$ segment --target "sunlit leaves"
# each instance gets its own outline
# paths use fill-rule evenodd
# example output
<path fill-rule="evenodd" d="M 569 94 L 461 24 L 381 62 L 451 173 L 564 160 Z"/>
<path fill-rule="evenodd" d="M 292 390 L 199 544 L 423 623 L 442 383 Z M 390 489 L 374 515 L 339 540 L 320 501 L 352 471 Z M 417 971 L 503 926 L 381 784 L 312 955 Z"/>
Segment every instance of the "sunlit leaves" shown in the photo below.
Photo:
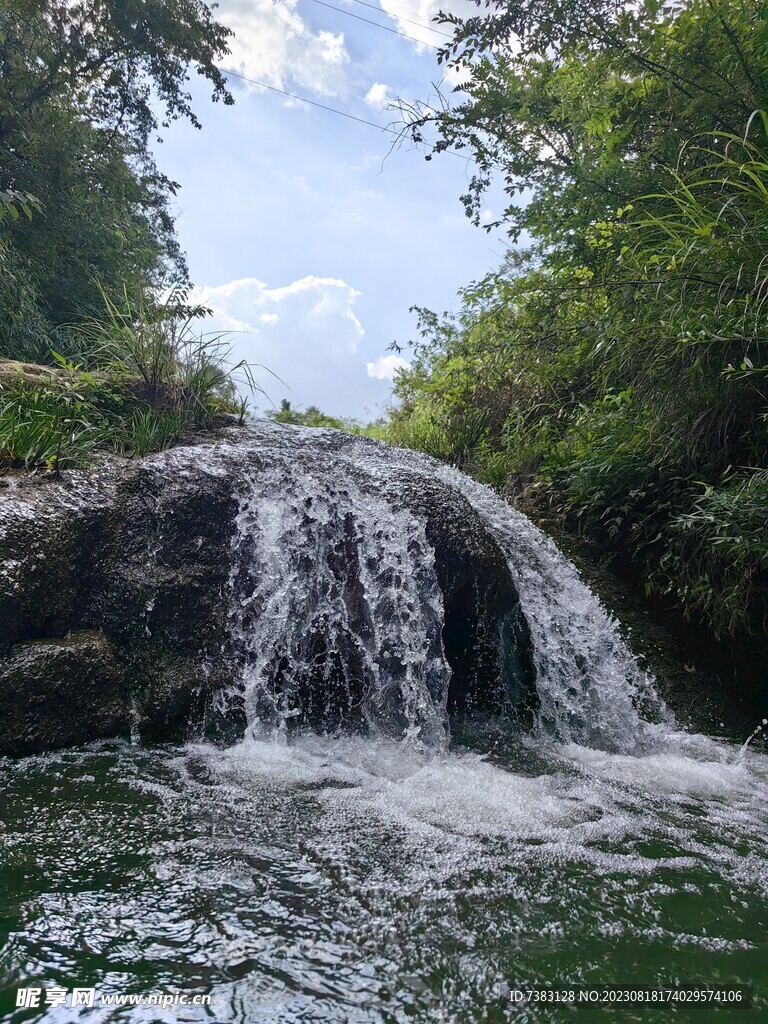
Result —
<path fill-rule="evenodd" d="M 41 212 L 41 205 L 38 199 L 30 193 L 20 191 L 13 189 L 0 191 L 0 222 L 7 218 L 17 220 L 21 213 L 32 221 L 33 211 Z"/>

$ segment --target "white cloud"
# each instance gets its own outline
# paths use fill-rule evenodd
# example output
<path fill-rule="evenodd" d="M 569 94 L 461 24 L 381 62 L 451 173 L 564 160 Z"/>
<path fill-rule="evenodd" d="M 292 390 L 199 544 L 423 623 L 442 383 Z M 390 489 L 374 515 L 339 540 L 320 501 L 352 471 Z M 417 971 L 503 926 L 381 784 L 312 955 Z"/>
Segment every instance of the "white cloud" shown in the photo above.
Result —
<path fill-rule="evenodd" d="M 439 46 L 449 41 L 443 33 L 451 34 L 450 26 L 434 23 L 433 28 L 438 31 L 425 27 L 433 24 L 432 20 L 440 10 L 463 17 L 477 16 L 477 5 L 470 0 L 380 0 L 382 9 L 396 22 L 399 30 L 422 43 Z"/>
<path fill-rule="evenodd" d="M 230 41 L 231 54 L 222 63 L 246 76 L 279 88 L 285 88 L 291 83 L 324 95 L 337 95 L 345 91 L 345 66 L 349 61 L 343 33 L 337 35 L 327 31 L 313 32 L 298 14 L 297 0 L 222 0 L 217 17 L 236 33 Z"/>
<path fill-rule="evenodd" d="M 354 311 L 355 302 L 361 293 L 341 279 L 309 275 L 282 287 L 271 287 L 257 278 L 247 277 L 216 286 L 202 286 L 193 290 L 189 301 L 210 307 L 214 315 L 204 323 L 204 331 L 231 331 L 232 359 L 262 365 L 285 382 L 286 387 L 264 370 L 256 370 L 256 378 L 275 405 L 285 396 L 296 406 L 317 405 L 330 413 L 355 416 L 363 406 L 372 406 L 388 397 L 380 382 L 392 380 L 395 370 L 405 361 L 390 355 L 367 365 L 358 351 L 365 331 Z M 268 409 L 269 401 L 256 400 L 257 405 Z"/>
<path fill-rule="evenodd" d="M 372 107 L 379 109 L 385 109 L 390 101 L 390 96 L 391 92 L 390 87 L 383 83 L 376 82 L 371 87 L 365 97 L 365 102 Z"/>
<path fill-rule="evenodd" d="M 304 342 L 310 335 L 326 354 L 354 354 L 364 334 L 363 328 L 353 312 L 352 305 L 360 293 L 340 279 L 307 276 L 286 286 L 273 288 L 256 278 L 243 278 L 218 286 L 203 286 L 193 289 L 190 301 L 212 308 L 215 319 L 238 325 L 236 329 L 257 335 L 261 333 L 257 324 L 284 325 L 285 337 L 281 337 L 281 345 L 290 347 L 293 338 L 299 338 L 300 347 L 305 350 Z"/>
<path fill-rule="evenodd" d="M 374 378 L 382 380 L 393 380 L 399 370 L 410 368 L 410 364 L 406 360 L 399 356 L 393 355 L 381 356 L 377 361 L 367 363 L 367 373 L 370 378 Z"/>

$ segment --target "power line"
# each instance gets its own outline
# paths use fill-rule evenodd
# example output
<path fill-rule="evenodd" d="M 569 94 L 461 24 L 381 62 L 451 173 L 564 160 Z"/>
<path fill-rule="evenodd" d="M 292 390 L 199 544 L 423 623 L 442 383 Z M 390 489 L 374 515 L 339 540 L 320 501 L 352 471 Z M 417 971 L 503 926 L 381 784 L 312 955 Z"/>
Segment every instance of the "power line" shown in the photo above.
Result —
<path fill-rule="evenodd" d="M 234 71 L 222 69 L 224 74 L 231 76 L 284 96 L 324 110 L 399 137 L 403 137 L 403 132 L 387 127 L 319 102 L 259 81 Z M 444 152 L 462 159 L 467 162 L 471 162 L 470 158 L 453 150 L 446 149 Z M 427 146 L 426 142 L 418 144 Z"/>
<path fill-rule="evenodd" d="M 386 26 L 382 24 L 335 6 L 322 0 L 312 0 L 320 5 L 355 19 L 383 30 L 415 42 L 424 46 L 428 46 L 437 50 L 441 49 L 437 45 L 422 41 L 397 29 L 390 26 Z"/>
<path fill-rule="evenodd" d="M 453 34 L 444 31 L 438 28 L 406 17 L 402 15 L 397 15 L 397 20 L 407 22 L 415 26 L 432 31 L 449 39 L 453 39 Z M 377 12 L 382 12 L 382 9 L 376 5 L 366 2 L 366 0 L 354 0 L 352 1 Z"/>
<path fill-rule="evenodd" d="M 282 95 L 336 114 L 341 116 L 395 135 L 402 134 L 394 130 L 324 104 L 253 79 L 234 71 L 224 70 L 224 74 L 236 77 L 242 80 Z"/>

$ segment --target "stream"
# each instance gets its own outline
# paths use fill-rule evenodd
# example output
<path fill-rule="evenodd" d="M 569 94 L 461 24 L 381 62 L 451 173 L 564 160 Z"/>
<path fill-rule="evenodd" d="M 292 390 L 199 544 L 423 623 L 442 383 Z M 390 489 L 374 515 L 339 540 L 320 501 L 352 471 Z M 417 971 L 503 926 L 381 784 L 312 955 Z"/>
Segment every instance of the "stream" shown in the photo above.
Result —
<path fill-rule="evenodd" d="M 107 1021 L 325 1022 L 332 1024 L 594 1020 L 768 1019 L 768 758 L 757 745 L 685 732 L 622 641 L 619 629 L 551 540 L 487 489 L 419 455 L 366 445 L 364 473 L 358 443 L 333 441 L 332 432 L 296 430 L 288 452 L 272 427 L 260 426 L 260 466 L 241 488 L 228 591 L 230 632 L 240 667 L 235 695 L 246 707 L 246 734 L 227 746 L 199 740 L 177 745 L 108 740 L 18 759 L 0 757 L 0 1021 Z M 446 656 L 445 614 L 423 521 L 380 497 L 381 481 L 393 468 L 403 478 L 426 469 L 468 501 L 506 557 L 530 634 L 537 703 L 533 722 L 526 726 L 508 716 L 447 714 L 451 669 Z M 569 1007 L 511 1000 L 514 988 L 593 986 L 673 987 L 681 985 L 745 985 L 755 993 L 751 1012 L 732 1004 Z M 357 726 L 300 727 L 302 686 L 331 686 L 330 666 L 360 689 Z M 336 566 L 340 530 L 356 552 L 354 580 L 345 568 L 344 584 L 364 611 L 354 626 Z M 115 1006 L 112 995 L 184 994 L 183 1004 Z M 44 1003 L 47 992 L 94 988 L 94 1006 Z M 209 457 L 219 466 L 231 466 L 236 447 L 223 442 Z M 41 1005 L 17 1006 L 20 987 L 40 989 Z M 185 459 L 179 449 L 161 455 L 171 470 Z M 318 668 L 317 636 L 330 656 Z M 304 459 L 300 476 L 284 470 L 295 459 Z"/>

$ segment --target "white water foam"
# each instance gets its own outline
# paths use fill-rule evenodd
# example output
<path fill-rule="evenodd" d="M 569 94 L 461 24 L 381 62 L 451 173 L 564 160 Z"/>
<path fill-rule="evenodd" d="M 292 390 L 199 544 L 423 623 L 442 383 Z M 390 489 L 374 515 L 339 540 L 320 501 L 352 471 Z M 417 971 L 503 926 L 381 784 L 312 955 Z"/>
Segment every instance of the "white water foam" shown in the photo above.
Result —
<path fill-rule="evenodd" d="M 321 697 L 342 675 L 348 688 L 343 700 L 351 710 L 357 704 L 370 732 L 391 726 L 407 738 L 440 748 L 447 742 L 445 706 L 451 672 L 442 645 L 443 605 L 434 570 L 434 556 L 421 523 L 405 509 L 395 509 L 372 487 L 363 487 L 350 473 L 341 474 L 324 460 L 318 467 L 304 458 L 298 473 L 295 453 L 271 453 L 242 491 L 233 544 L 231 628 L 243 666 L 243 682 L 249 723 L 256 732 L 284 732 L 291 718 L 300 715 L 301 689 L 309 686 Z"/>
<path fill-rule="evenodd" d="M 465 750 L 434 752 L 390 739 L 355 736 L 333 737 L 303 732 L 282 743 L 250 737 L 216 756 L 223 773 L 269 780 L 269 785 L 290 788 L 310 787 L 335 805 L 356 803 L 370 812 L 405 823 L 413 832 L 433 831 L 478 836 L 500 835 L 519 840 L 552 838 L 558 829 L 578 829 L 592 839 L 601 834 L 616 839 L 616 826 L 625 820 L 624 810 L 650 810 L 691 800 L 722 811 L 745 813 L 768 834 L 768 758 L 755 752 L 745 764 L 734 747 L 712 741 L 707 750 L 656 753 L 643 756 L 609 753 L 573 744 L 551 744 L 546 748 L 547 770 L 532 775 L 516 766 L 506 768 L 490 761 L 487 756 Z M 542 752 L 541 744 L 529 742 L 530 751 Z"/>

